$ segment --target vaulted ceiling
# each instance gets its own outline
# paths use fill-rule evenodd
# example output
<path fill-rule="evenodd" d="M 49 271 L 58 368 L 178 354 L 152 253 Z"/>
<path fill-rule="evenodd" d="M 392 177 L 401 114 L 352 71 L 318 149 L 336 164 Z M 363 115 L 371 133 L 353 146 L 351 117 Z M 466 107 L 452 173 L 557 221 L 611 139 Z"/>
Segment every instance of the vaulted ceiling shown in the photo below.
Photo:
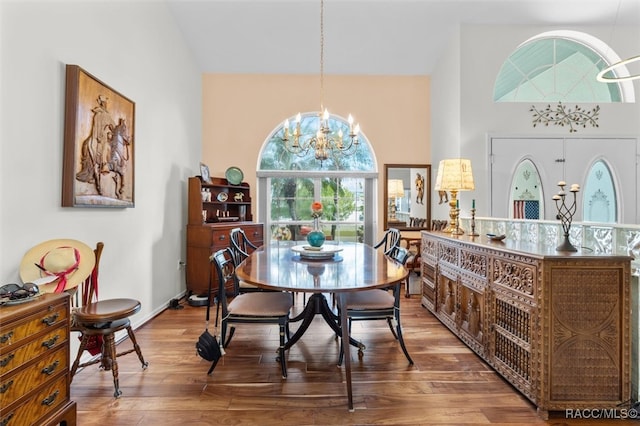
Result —
<path fill-rule="evenodd" d="M 604 26 L 614 32 L 617 25 L 640 25 L 640 0 L 325 0 L 324 9 L 325 42 L 324 67 L 325 74 L 429 75 L 461 24 L 532 25 L 552 26 L 558 29 L 573 29 L 577 26 Z M 319 72 L 320 52 L 320 0 L 165 0 L 203 72 L 228 73 L 314 74 Z M 514 39 L 514 49 L 520 41 Z"/>

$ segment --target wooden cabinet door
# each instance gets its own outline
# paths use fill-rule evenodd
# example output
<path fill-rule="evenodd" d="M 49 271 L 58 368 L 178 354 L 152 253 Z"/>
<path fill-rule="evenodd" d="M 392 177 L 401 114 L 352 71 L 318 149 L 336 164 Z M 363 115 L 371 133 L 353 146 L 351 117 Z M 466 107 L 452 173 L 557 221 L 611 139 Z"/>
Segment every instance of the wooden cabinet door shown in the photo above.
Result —
<path fill-rule="evenodd" d="M 485 303 L 484 291 L 479 291 L 474 288 L 461 283 L 458 288 L 457 295 L 457 323 L 461 339 L 472 349 L 481 356 L 485 356 Z"/>

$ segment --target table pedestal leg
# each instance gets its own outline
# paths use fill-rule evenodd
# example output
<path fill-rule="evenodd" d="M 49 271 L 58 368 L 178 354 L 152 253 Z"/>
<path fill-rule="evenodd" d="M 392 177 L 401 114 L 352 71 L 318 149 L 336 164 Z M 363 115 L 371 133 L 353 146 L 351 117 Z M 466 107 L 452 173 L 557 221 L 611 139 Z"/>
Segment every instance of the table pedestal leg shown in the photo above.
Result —
<path fill-rule="evenodd" d="M 338 336 L 342 336 L 342 331 L 337 322 L 338 316 L 333 313 L 325 297 L 322 293 L 313 293 L 310 297 L 303 311 L 299 315 L 289 320 L 292 322 L 303 321 L 296 331 L 286 343 L 283 349 L 287 350 L 296 343 L 308 328 L 316 314 L 320 314 L 326 322 Z M 362 350 L 366 349 L 365 345 L 355 339 L 349 338 L 350 344 Z"/>

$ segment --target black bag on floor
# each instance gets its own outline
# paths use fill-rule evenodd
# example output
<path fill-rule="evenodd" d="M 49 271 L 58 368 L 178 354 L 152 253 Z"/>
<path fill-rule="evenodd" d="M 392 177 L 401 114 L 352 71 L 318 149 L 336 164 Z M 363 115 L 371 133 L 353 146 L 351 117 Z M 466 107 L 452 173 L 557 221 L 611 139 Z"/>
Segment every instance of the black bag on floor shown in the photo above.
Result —
<path fill-rule="evenodd" d="M 211 335 L 206 328 L 205 331 L 200 335 L 196 345 L 197 352 L 199 356 L 208 361 L 216 362 L 220 359 L 222 355 L 219 344 L 215 336 Z"/>
<path fill-rule="evenodd" d="M 211 293 L 211 281 L 210 279 L 207 301 L 207 307 L 205 325 L 205 331 L 200 335 L 198 340 L 195 345 L 197 353 L 200 356 L 204 359 L 213 362 L 207 374 L 211 374 L 218 361 L 223 355 L 223 351 L 221 348 L 221 343 L 218 342 L 215 336 L 209 333 L 208 328 L 210 315 Z"/>

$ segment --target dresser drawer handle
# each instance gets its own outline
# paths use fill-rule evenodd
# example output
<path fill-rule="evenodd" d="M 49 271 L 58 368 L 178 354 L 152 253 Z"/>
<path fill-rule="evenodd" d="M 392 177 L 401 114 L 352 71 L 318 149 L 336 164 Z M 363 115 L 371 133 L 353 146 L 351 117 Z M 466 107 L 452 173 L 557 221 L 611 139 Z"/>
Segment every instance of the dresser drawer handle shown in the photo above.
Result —
<path fill-rule="evenodd" d="M 56 361 L 47 367 L 45 367 L 40 371 L 43 373 L 47 375 L 50 375 L 54 373 L 54 372 L 57 368 L 59 364 L 59 362 L 57 359 Z"/>
<path fill-rule="evenodd" d="M 55 401 L 56 400 L 59 393 L 59 392 L 57 389 L 55 392 L 50 395 L 46 398 L 42 400 L 42 405 L 51 406 Z"/>
<path fill-rule="evenodd" d="M 8 365 L 10 361 L 14 358 L 15 354 L 13 353 L 10 354 L 1 360 L 0 361 L 0 367 L 4 367 Z"/>
<path fill-rule="evenodd" d="M 5 343 L 10 340 L 13 336 L 14 332 L 13 331 L 9 331 L 9 332 L 1 336 L 0 337 L 0 343 Z"/>
<path fill-rule="evenodd" d="M 2 386 L 0 386 L 0 394 L 2 394 L 6 392 L 13 384 L 13 380 L 11 380 L 7 382 L 2 384 Z"/>
<path fill-rule="evenodd" d="M 6 426 L 12 418 L 14 416 L 14 412 L 10 412 L 6 417 L 1 420 L 0 421 L 0 426 Z"/>
<path fill-rule="evenodd" d="M 59 339 L 60 335 L 56 335 L 50 339 L 43 342 L 42 345 L 43 346 L 49 349 L 50 349 L 56 344 Z"/>
<path fill-rule="evenodd" d="M 225 240 L 226 236 L 225 238 L 225 235 L 220 235 L 219 240 L 221 240 L 221 241 Z"/>
<path fill-rule="evenodd" d="M 59 313 L 56 313 L 48 317 L 43 318 L 42 322 L 46 324 L 48 326 L 50 326 L 56 322 L 59 317 Z"/>

